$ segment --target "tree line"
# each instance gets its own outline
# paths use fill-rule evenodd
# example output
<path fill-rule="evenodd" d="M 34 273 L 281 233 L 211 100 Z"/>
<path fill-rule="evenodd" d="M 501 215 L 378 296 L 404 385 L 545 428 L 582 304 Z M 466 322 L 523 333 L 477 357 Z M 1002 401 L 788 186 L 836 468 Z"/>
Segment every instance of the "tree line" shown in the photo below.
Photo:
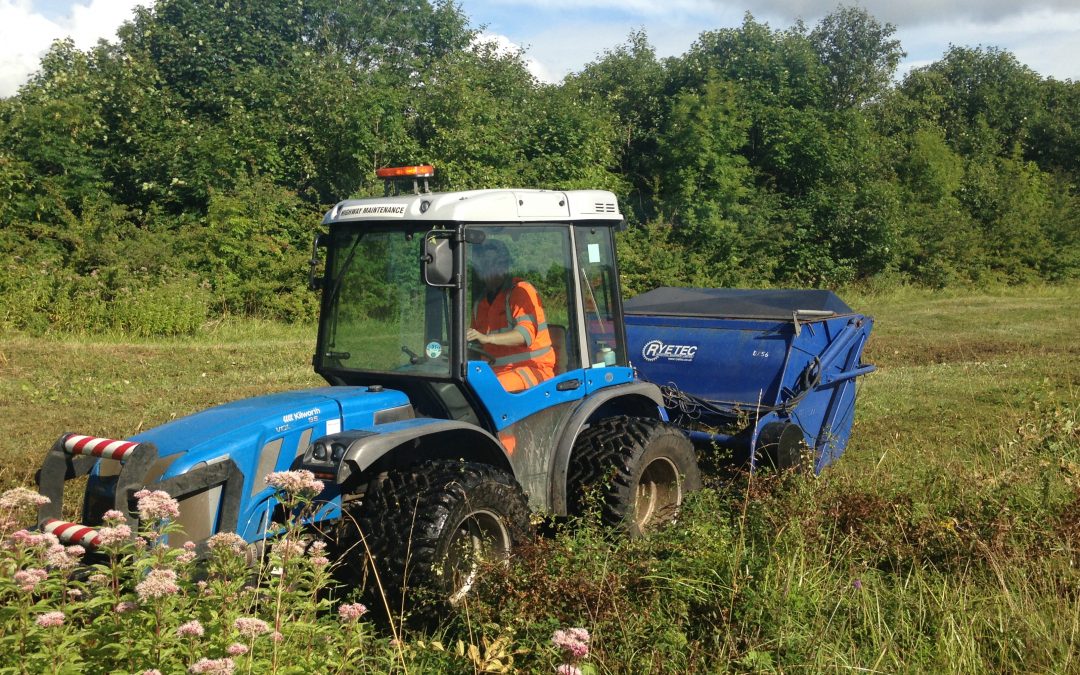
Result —
<path fill-rule="evenodd" d="M 935 286 L 1069 280 L 1080 275 L 1080 83 L 1042 77 L 999 48 L 951 46 L 940 60 L 896 78 L 903 51 L 892 27 L 860 8 L 840 6 L 815 25 L 775 29 L 747 14 L 741 26 L 702 32 L 684 55 L 659 59 L 644 32 L 636 32 L 558 85 L 539 83 L 518 55 L 478 41 L 468 18 L 453 2 L 418 0 L 159 0 L 153 8 L 138 8 L 114 40 L 82 52 L 65 40 L 54 44 L 29 82 L 0 104 L 0 327 L 38 332 L 120 330 L 143 335 L 192 332 L 209 317 L 236 314 L 300 321 L 315 314 L 315 298 L 305 287 L 307 250 L 324 208 L 344 197 L 381 194 L 376 167 L 427 162 L 437 165 L 436 188 L 524 187 L 612 189 L 619 197 L 631 227 L 619 239 L 623 281 L 631 294 L 660 285 L 832 286 L 862 281 Z"/>

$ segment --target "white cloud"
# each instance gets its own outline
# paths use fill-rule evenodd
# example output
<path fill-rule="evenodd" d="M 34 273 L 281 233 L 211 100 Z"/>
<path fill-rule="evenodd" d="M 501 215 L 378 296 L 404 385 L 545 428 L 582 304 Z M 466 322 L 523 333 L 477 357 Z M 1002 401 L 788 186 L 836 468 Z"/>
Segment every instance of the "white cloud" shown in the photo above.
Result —
<path fill-rule="evenodd" d="M 522 56 L 527 69 L 537 80 L 547 83 L 554 83 L 558 78 L 553 77 L 551 71 L 543 64 L 534 58 L 528 57 L 525 49 L 502 34 L 483 32 L 476 36 L 473 42 L 493 44 L 498 53 L 508 55 L 518 55 Z"/>
<path fill-rule="evenodd" d="M 114 39 L 117 28 L 132 16 L 133 9 L 138 5 L 153 5 L 152 0 L 90 0 L 85 4 L 72 3 L 69 13 L 54 20 L 48 18 L 35 8 L 31 0 L 0 0 L 0 97 L 11 96 L 40 65 L 40 60 L 54 40 L 70 37 L 79 49 L 89 49 L 100 39 Z"/>
<path fill-rule="evenodd" d="M 1004 20 L 989 22 L 980 22 L 973 20 L 958 20 L 898 30 L 897 35 L 910 57 L 904 65 L 905 70 L 926 65 L 940 58 L 950 45 L 996 47 L 1009 51 L 1022 63 L 1044 76 L 1050 76 L 1060 79 L 1077 79 L 1080 75 L 1080 11 L 1065 12 L 1049 10 L 1027 12 Z"/>
<path fill-rule="evenodd" d="M 907 0 L 744 0 L 738 3 L 731 0 L 602 0 L 463 0 L 464 9 L 478 22 L 495 15 L 500 22 L 497 30 L 519 44 L 530 44 L 529 53 L 558 78 L 579 70 L 604 52 L 624 42 L 629 32 L 643 27 L 659 57 L 682 55 L 702 32 L 741 25 L 745 10 L 777 30 L 790 26 L 799 17 L 811 26 L 842 4 L 858 4 L 881 22 L 892 22 L 897 28 L 896 36 L 909 56 L 900 66 L 901 74 L 940 59 L 950 45 L 1001 47 L 1040 74 L 1061 79 L 1080 79 L 1080 0 Z"/>

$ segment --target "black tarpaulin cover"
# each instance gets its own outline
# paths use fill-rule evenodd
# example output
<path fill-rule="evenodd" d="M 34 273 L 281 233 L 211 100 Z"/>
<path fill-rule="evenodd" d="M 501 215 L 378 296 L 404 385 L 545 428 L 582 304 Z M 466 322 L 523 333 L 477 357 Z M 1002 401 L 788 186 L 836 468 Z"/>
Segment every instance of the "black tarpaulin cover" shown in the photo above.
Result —
<path fill-rule="evenodd" d="M 808 313 L 798 317 L 800 321 L 812 319 L 815 314 L 830 313 L 838 315 L 850 314 L 854 311 L 830 290 L 691 288 L 661 287 L 625 301 L 624 312 L 630 315 L 688 316 L 694 317 L 786 320 L 791 321 L 796 312 L 803 311 Z"/>

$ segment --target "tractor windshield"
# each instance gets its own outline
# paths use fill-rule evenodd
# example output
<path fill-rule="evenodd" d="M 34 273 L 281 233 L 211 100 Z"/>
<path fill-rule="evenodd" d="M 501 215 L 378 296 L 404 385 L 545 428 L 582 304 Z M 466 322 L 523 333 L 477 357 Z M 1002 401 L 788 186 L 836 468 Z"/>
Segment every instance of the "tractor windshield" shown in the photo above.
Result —
<path fill-rule="evenodd" d="M 334 234 L 327 261 L 330 272 L 327 287 L 328 298 L 322 316 L 320 362 L 326 368 L 448 377 L 449 373 L 450 298 L 448 289 L 430 287 L 423 282 L 421 272 L 422 232 L 378 231 L 358 228 L 338 231 Z"/>

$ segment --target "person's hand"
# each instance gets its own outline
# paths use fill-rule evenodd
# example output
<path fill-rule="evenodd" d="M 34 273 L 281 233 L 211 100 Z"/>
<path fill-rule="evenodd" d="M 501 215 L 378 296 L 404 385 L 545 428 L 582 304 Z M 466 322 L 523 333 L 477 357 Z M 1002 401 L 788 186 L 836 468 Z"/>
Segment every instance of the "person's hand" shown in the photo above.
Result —
<path fill-rule="evenodd" d="M 485 345 L 489 340 L 489 336 L 473 328 L 468 328 L 466 335 L 467 341 L 472 342 L 478 342 Z"/>

